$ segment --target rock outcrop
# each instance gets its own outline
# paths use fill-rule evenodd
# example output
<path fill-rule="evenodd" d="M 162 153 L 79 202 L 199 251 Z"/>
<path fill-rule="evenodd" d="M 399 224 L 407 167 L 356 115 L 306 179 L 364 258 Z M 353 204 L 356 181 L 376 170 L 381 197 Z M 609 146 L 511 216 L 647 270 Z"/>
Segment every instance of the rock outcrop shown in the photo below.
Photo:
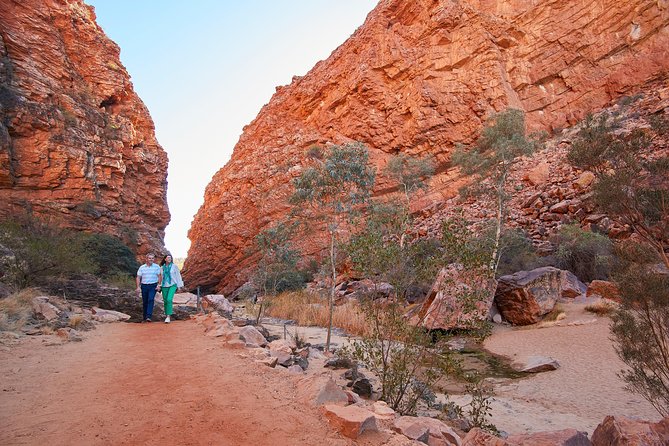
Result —
<path fill-rule="evenodd" d="M 449 169 L 449 158 L 455 144 L 472 142 L 489 114 L 512 106 L 526 111 L 530 128 L 552 130 L 572 124 L 588 112 L 607 105 L 613 98 L 636 91 L 644 82 L 666 75 L 669 64 L 669 9 L 665 2 L 646 0 L 617 1 L 553 0 L 542 2 L 496 0 L 445 1 L 423 0 L 383 0 L 369 15 L 365 23 L 325 61 L 319 62 L 305 77 L 295 77 L 289 86 L 281 87 L 242 134 L 229 163 L 216 174 L 205 191 L 205 201 L 195 218 L 189 234 L 192 244 L 184 272 L 188 282 L 227 293 L 244 283 L 256 260 L 249 252 L 254 236 L 287 213 L 291 179 L 300 174 L 307 149 L 316 144 L 362 141 L 370 148 L 372 163 L 381 168 L 389 155 L 400 152 L 413 156 L 431 155 L 439 163 L 437 176 L 431 181 L 431 192 L 413 205 L 419 211 L 455 195 L 458 185 L 457 172 Z M 302 240 L 302 249 L 309 255 L 321 250 L 318 241 Z M 376 195 L 393 192 L 392 184 L 379 177 Z"/>
<path fill-rule="evenodd" d="M 119 47 L 107 37 L 96 23 L 94 9 L 80 0 L 8 0 L 0 2 L 0 218 L 7 218 L 27 211 L 61 225 L 79 230 L 108 233 L 120 238 L 138 254 L 163 248 L 164 230 L 170 218 L 166 200 L 167 155 L 156 141 L 153 122 L 146 107 L 134 91 L 128 74 L 119 59 Z"/>

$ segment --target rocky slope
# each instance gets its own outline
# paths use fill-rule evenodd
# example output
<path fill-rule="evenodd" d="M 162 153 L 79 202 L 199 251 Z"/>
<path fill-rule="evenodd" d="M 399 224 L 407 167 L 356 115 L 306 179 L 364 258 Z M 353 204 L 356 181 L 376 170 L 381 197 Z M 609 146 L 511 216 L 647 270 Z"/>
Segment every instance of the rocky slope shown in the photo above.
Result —
<path fill-rule="evenodd" d="M 118 236 L 139 253 L 163 248 L 164 229 L 170 219 L 166 199 L 167 156 L 156 140 L 153 123 L 147 109 L 134 91 L 128 74 L 119 59 L 119 47 L 107 37 L 96 23 L 94 9 L 79 0 L 7 0 L 0 3 L 0 218 L 8 218 L 28 211 L 68 227 L 89 231 L 104 232 Z"/>
<path fill-rule="evenodd" d="M 277 88 L 277 93 L 245 130 L 235 148 L 231 161 L 214 176 L 189 233 L 192 244 L 184 270 L 188 283 L 227 292 L 243 283 L 254 265 L 254 257 L 248 254 L 254 235 L 287 213 L 291 179 L 300 173 L 306 151 L 314 144 L 341 143 L 353 140 L 363 141 L 370 149 L 372 162 L 380 168 L 390 154 L 431 155 L 439 162 L 439 174 L 433 179 L 431 193 L 415 204 L 416 209 L 429 209 L 454 195 L 460 181 L 448 162 L 454 144 L 472 142 L 489 113 L 512 107 L 525 109 L 531 129 L 555 130 L 575 123 L 587 112 L 605 106 L 619 96 L 636 92 L 642 83 L 666 76 L 669 65 L 669 6 L 665 1 L 635 0 L 620 2 L 612 0 L 552 0 L 541 2 L 518 0 L 382 0 L 352 37 L 303 77 L 296 77 L 289 86 Z M 318 243 L 302 241 L 304 252 L 314 254 L 320 250 Z M 382 195 L 392 191 L 381 177 L 375 194 Z"/>

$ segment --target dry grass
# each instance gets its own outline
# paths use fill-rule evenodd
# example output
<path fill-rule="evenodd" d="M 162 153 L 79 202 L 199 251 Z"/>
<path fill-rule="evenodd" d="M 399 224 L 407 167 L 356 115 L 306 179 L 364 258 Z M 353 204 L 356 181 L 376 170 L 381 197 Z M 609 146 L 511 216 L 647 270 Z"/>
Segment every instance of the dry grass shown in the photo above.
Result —
<path fill-rule="evenodd" d="M 588 305 L 584 308 L 586 312 L 587 311 L 595 314 L 602 317 L 611 315 L 616 309 L 616 305 L 610 301 L 602 300 L 598 301 L 598 302 Z"/>
<path fill-rule="evenodd" d="M 297 292 L 288 292 L 269 298 L 267 308 L 264 312 L 265 315 L 278 318 L 294 320 L 298 325 L 327 327 L 329 315 L 327 300 L 314 294 L 301 291 Z M 361 335 L 365 333 L 368 325 L 363 314 L 356 303 L 351 302 L 344 305 L 334 307 L 333 320 L 333 326 L 340 328 L 350 334 Z"/>
<path fill-rule="evenodd" d="M 68 322 L 68 326 L 74 329 L 77 329 L 81 324 L 84 320 L 84 315 L 82 314 L 74 314 L 69 317 Z"/>
<path fill-rule="evenodd" d="M 37 290 L 28 288 L 5 298 L 0 300 L 0 331 L 14 331 L 19 330 L 31 319 L 33 314 L 32 303 L 33 298 L 40 294 Z"/>
<path fill-rule="evenodd" d="M 562 306 L 558 304 L 556 304 L 551 312 L 545 315 L 543 319 L 543 322 L 556 322 L 561 320 L 565 318 L 566 314 Z"/>

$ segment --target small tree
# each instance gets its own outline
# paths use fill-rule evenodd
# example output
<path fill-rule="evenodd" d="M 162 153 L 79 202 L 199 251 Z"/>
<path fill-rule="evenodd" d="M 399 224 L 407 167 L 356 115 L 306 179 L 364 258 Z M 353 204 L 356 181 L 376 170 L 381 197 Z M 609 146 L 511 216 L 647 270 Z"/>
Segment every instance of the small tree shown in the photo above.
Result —
<path fill-rule="evenodd" d="M 622 303 L 612 317 L 611 329 L 617 354 L 629 368 L 621 371 L 619 375 L 627 384 L 626 388 L 633 393 L 641 395 L 653 405 L 662 416 L 669 416 L 669 275 L 657 268 L 657 256 L 642 245 L 628 241 L 617 248 L 619 264 L 614 276 L 615 281 L 619 287 Z"/>
<path fill-rule="evenodd" d="M 397 302 L 385 302 L 381 304 L 369 300 L 363 307 L 366 318 L 370 323 L 370 333 L 341 351 L 344 356 L 349 356 L 361 362 L 381 380 L 381 399 L 400 414 L 406 415 L 415 414 L 418 402 L 429 395 L 434 384 L 441 378 L 459 371 L 457 363 L 443 340 L 433 341 L 432 337 L 422 328 L 410 325 L 405 319 L 403 306 Z"/>
<path fill-rule="evenodd" d="M 612 277 L 620 289 L 622 304 L 613 317 L 611 328 L 617 353 L 629 368 L 620 374 L 630 391 L 641 394 L 664 416 L 669 415 L 669 275 L 662 271 L 658 261 L 669 268 L 669 257 L 666 251 L 669 244 L 669 158 L 661 152 L 652 151 L 653 140 L 666 134 L 668 118 L 657 116 L 651 120 L 651 129 L 636 129 L 627 133 L 620 131 L 619 124 L 603 113 L 598 119 L 587 117 L 569 154 L 569 160 L 577 166 L 595 171 L 594 198 L 598 206 L 612 218 L 629 225 L 639 237 L 641 243 L 622 243 L 616 250 L 618 261 Z"/>
<path fill-rule="evenodd" d="M 294 249 L 290 241 L 292 233 L 292 228 L 282 222 L 263 231 L 255 237 L 255 244 L 261 256 L 258 266 L 252 277 L 252 281 L 261 292 L 263 296 L 274 296 L 278 293 L 301 288 L 304 283 L 304 278 L 297 266 L 299 259 L 299 252 Z M 265 302 L 263 298 L 260 302 L 257 320 L 259 321 Z"/>
<path fill-rule="evenodd" d="M 362 143 L 349 143 L 339 146 L 332 146 L 324 152 L 319 149 L 310 150 L 310 155 L 313 165 L 303 171 L 301 175 L 293 181 L 295 189 L 291 202 L 295 205 L 308 205 L 311 216 L 326 221 L 329 240 L 330 287 L 329 300 L 329 318 L 326 351 L 330 346 L 332 319 L 337 272 L 337 253 L 340 242 L 342 224 L 353 216 L 357 207 L 367 202 L 374 184 L 375 172 L 368 164 L 368 152 Z"/>
<path fill-rule="evenodd" d="M 521 110 L 510 109 L 492 117 L 474 147 L 468 151 L 462 147 L 457 148 L 452 157 L 453 164 L 461 167 L 464 173 L 475 177 L 474 184 L 466 192 L 481 194 L 494 199 L 496 208 L 495 229 L 493 248 L 489 262 L 490 275 L 494 278 L 499 260 L 500 242 L 503 230 L 509 196 L 506 191 L 509 184 L 509 172 L 514 161 L 520 156 L 530 154 L 537 148 L 538 142 L 536 138 L 527 138 L 525 131 L 525 123 L 524 114 Z"/>
<path fill-rule="evenodd" d="M 611 217 L 631 227 L 658 255 L 664 264 L 669 268 L 669 257 L 665 251 L 669 243 L 669 157 L 656 154 L 651 155 L 651 147 L 654 137 L 647 129 L 636 129 L 628 133 L 617 132 L 618 124 L 604 113 L 598 118 L 587 117 L 568 155 L 569 161 L 580 168 L 592 170 L 597 176 L 593 187 L 595 203 Z M 655 123 L 654 128 L 663 129 L 662 125 Z"/>

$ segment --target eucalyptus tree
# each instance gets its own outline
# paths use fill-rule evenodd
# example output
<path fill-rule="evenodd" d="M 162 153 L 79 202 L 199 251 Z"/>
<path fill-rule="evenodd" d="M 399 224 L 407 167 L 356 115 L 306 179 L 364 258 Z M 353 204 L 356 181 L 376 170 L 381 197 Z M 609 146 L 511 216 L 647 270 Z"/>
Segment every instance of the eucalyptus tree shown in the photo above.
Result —
<path fill-rule="evenodd" d="M 341 145 L 335 145 L 322 149 L 317 147 L 310 149 L 308 158 L 311 165 L 302 172 L 293 182 L 295 189 L 290 202 L 297 206 L 304 206 L 307 213 L 306 218 L 310 221 L 317 219 L 325 222 L 329 239 L 329 262 L 330 288 L 328 304 L 329 308 L 329 316 L 326 348 L 329 352 L 330 345 L 334 300 L 337 272 L 337 253 L 343 236 L 342 231 L 343 224 L 351 219 L 368 203 L 375 180 L 375 169 L 369 165 L 368 149 L 360 142 L 354 142 Z"/>

